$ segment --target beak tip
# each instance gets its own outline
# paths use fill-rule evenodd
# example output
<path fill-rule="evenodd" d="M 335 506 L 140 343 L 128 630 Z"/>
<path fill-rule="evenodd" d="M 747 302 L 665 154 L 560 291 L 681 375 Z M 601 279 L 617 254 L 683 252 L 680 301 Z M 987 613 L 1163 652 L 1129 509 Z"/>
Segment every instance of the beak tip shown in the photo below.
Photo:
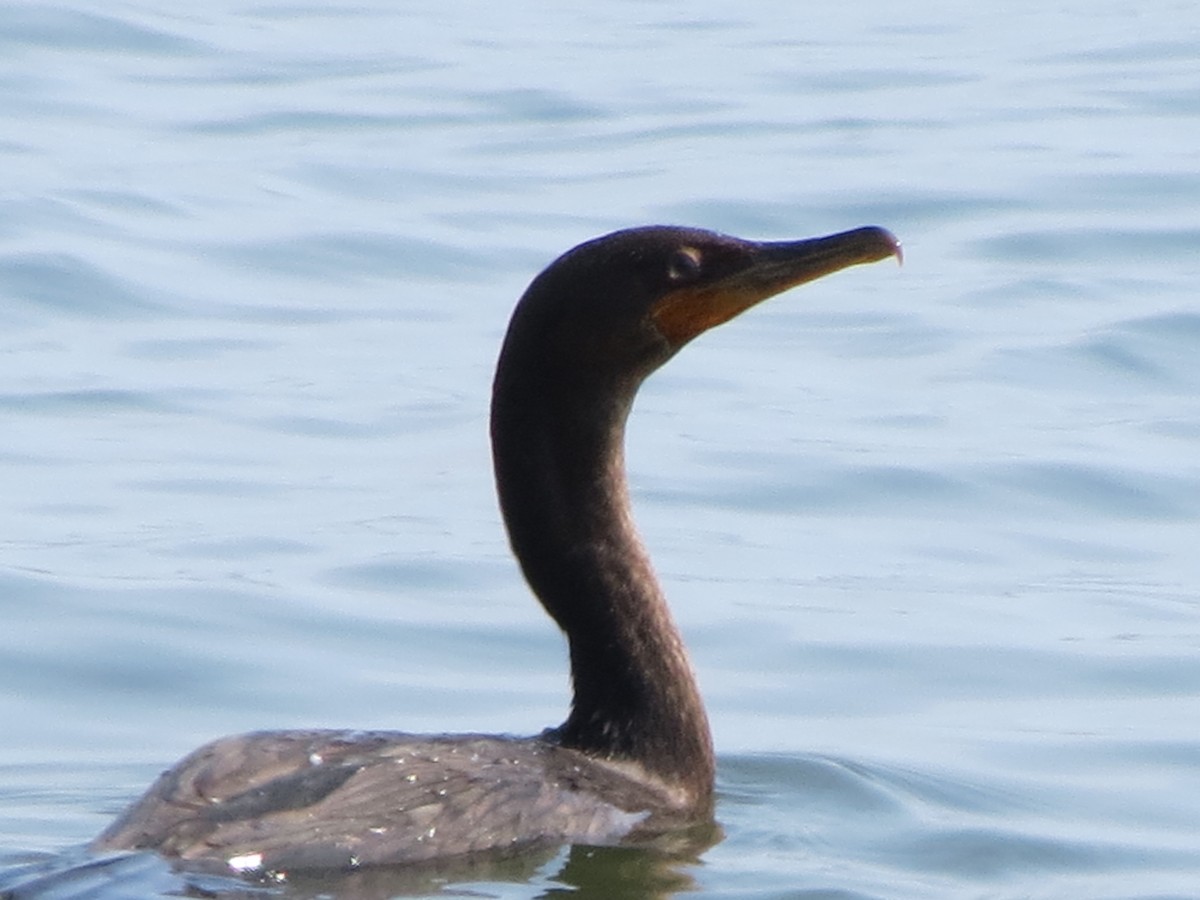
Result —
<path fill-rule="evenodd" d="M 902 266 L 904 262 L 904 255 L 902 243 L 891 230 L 878 226 L 872 226 L 868 229 L 874 232 L 881 240 L 886 249 L 884 256 L 894 256 L 898 264 Z"/>

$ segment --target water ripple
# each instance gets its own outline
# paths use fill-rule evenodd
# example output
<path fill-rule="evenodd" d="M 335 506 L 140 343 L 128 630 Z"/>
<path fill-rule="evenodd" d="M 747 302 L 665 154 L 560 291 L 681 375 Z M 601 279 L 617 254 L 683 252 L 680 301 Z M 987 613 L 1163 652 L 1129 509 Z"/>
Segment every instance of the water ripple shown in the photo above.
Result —
<path fill-rule="evenodd" d="M 74 254 L 25 253 L 0 257 L 0 291 L 43 313 L 63 313 L 103 320 L 124 319 L 162 312 L 163 306 L 149 298 L 145 291 Z"/>

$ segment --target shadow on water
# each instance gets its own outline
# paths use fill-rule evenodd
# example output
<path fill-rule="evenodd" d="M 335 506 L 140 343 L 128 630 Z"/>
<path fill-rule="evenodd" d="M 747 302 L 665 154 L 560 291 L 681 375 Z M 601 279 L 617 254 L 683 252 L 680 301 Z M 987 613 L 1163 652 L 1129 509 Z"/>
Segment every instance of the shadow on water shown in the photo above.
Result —
<path fill-rule="evenodd" d="M 685 833 L 669 846 L 648 848 L 575 846 L 534 850 L 517 855 L 487 856 L 420 866 L 366 868 L 350 872 L 305 873 L 255 882 L 180 867 L 154 853 L 126 853 L 93 857 L 82 850 L 53 856 L 0 860 L 0 900 L 146 900 L 158 897 L 189 897 L 222 900 L 343 898 L 347 900 L 384 900 L 389 897 L 440 894 L 485 897 L 506 894 L 514 884 L 541 887 L 536 896 L 588 898 L 665 898 L 697 887 L 687 870 L 720 837 L 718 828 L 709 825 Z"/>

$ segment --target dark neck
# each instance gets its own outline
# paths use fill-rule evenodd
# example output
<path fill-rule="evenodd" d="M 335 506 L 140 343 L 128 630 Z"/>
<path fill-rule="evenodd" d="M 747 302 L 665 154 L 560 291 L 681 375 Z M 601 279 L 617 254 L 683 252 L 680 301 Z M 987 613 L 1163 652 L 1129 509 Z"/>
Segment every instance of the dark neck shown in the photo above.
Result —
<path fill-rule="evenodd" d="M 495 469 L 501 507 L 514 552 L 533 591 L 568 637 L 574 689 L 572 712 L 558 733 L 564 744 L 598 756 L 635 762 L 696 805 L 711 801 L 714 766 L 708 722 L 683 644 L 632 520 L 624 470 L 624 426 L 638 383 L 603 384 L 590 377 L 566 378 L 513 365 L 506 350 L 496 377 L 491 423 Z"/>

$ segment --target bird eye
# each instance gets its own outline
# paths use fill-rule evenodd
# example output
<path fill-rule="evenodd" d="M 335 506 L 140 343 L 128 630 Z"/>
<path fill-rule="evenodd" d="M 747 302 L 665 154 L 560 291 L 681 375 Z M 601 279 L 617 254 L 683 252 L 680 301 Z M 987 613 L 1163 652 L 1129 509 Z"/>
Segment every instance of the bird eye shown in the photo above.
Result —
<path fill-rule="evenodd" d="M 699 275 L 701 267 L 701 255 L 699 250 L 691 247 L 683 247 L 675 252 L 668 263 L 667 274 L 670 280 L 676 282 L 689 281 Z"/>

